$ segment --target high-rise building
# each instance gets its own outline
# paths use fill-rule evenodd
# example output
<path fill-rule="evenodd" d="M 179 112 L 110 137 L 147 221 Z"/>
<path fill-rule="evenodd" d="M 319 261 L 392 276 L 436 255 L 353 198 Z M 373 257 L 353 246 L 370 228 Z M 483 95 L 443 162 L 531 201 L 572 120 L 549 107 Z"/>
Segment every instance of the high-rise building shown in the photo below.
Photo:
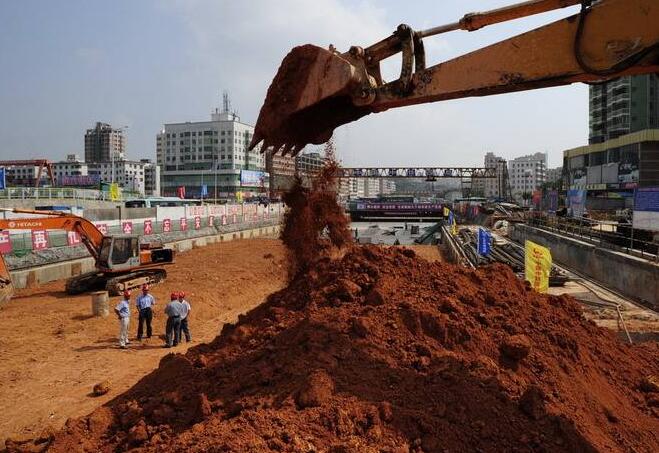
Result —
<path fill-rule="evenodd" d="M 89 163 L 94 162 L 108 162 L 114 160 L 123 160 L 125 157 L 125 150 L 126 144 L 122 129 L 117 129 L 106 123 L 97 122 L 94 128 L 87 130 L 84 137 L 85 149 L 85 161 Z"/>
<path fill-rule="evenodd" d="M 157 162 L 161 168 L 161 190 L 164 195 L 176 195 L 178 187 L 185 187 L 187 194 L 194 197 L 200 197 L 205 185 L 208 197 L 234 197 L 239 192 L 249 195 L 262 192 L 268 186 L 267 175 L 262 173 L 265 167 L 265 160 L 258 147 L 252 151 L 248 150 L 254 131 L 254 127 L 241 121 L 237 114 L 229 111 L 228 98 L 225 94 L 222 112 L 217 109 L 211 115 L 211 121 L 174 123 L 165 124 L 163 129 L 156 138 L 156 150 Z"/>
<path fill-rule="evenodd" d="M 600 84 L 590 85 L 589 100 L 589 123 L 590 127 L 589 140 L 591 144 L 599 143 L 641 130 L 659 128 L 659 74 L 647 74 L 624 77 Z"/>
<path fill-rule="evenodd" d="M 496 168 L 496 178 L 484 178 L 484 196 L 487 198 L 505 198 L 508 192 L 508 179 L 507 162 L 503 157 L 495 156 L 492 152 L 488 152 L 484 158 L 484 164 L 485 168 Z"/>
<path fill-rule="evenodd" d="M 533 191 L 537 189 L 546 181 L 547 173 L 547 165 L 548 159 L 547 154 L 538 152 L 534 154 L 522 156 L 509 161 L 508 175 L 512 194 L 519 199 L 529 196 Z"/>

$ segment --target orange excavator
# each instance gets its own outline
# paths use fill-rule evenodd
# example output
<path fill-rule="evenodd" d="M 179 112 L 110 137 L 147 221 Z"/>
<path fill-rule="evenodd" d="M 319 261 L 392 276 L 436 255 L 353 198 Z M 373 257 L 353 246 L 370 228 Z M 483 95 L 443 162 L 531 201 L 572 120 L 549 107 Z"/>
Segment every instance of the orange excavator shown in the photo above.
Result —
<path fill-rule="evenodd" d="M 160 243 L 140 244 L 138 235 L 126 235 L 104 236 L 93 223 L 86 219 L 69 213 L 54 211 L 43 211 L 19 209 L 3 209 L 3 211 L 22 214 L 38 215 L 39 217 L 16 219 L 0 219 L 0 230 L 47 230 L 54 229 L 77 233 L 91 255 L 95 260 L 96 270 L 72 277 L 66 283 L 66 292 L 71 295 L 94 290 L 107 289 L 111 295 L 119 295 L 123 290 L 134 288 L 144 284 L 158 283 L 166 278 L 166 271 L 158 266 L 174 262 L 174 251 L 170 248 L 165 248 Z M 8 301 L 13 292 L 13 285 L 4 259 L 0 254 L 0 303 Z"/>
<path fill-rule="evenodd" d="M 269 89 L 259 115 L 250 150 L 262 142 L 261 151 L 296 155 L 306 144 L 320 144 L 327 141 L 338 126 L 354 121 L 366 115 L 404 106 L 466 97 L 483 96 L 571 84 L 577 82 L 596 83 L 628 75 L 659 72 L 659 0 L 532 0 L 485 12 L 467 14 L 457 22 L 420 31 L 403 24 L 390 36 L 366 48 L 354 46 L 344 53 L 311 45 L 297 46 L 285 57 Z M 456 30 L 474 31 L 490 25 L 576 5 L 581 5 L 580 13 L 427 68 L 423 38 Z M 402 65 L 399 78 L 389 82 L 384 81 L 380 69 L 380 61 L 402 52 Z"/>

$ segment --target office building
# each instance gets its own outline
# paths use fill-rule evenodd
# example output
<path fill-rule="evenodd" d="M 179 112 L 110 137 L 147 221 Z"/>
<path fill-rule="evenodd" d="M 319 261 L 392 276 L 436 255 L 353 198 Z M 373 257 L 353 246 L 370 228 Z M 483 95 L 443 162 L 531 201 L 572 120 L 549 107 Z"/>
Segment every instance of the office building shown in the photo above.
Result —
<path fill-rule="evenodd" d="M 606 83 L 590 85 L 589 90 L 589 144 L 601 143 L 625 135 L 645 129 L 659 128 L 659 74 L 646 74 L 619 78 Z"/>
<path fill-rule="evenodd" d="M 270 186 L 270 197 L 275 198 L 280 197 L 293 186 L 295 178 L 296 168 L 296 160 L 294 156 L 287 155 L 283 156 L 277 153 L 266 152 L 266 171 L 269 176 Z"/>
<path fill-rule="evenodd" d="M 161 190 L 164 195 L 176 195 L 178 187 L 185 187 L 187 197 L 201 197 L 205 187 L 207 197 L 232 198 L 239 192 L 248 197 L 262 192 L 268 187 L 268 176 L 264 173 L 265 161 L 258 148 L 251 151 L 247 150 L 254 132 L 253 126 L 242 122 L 237 114 L 229 111 L 228 98 L 225 94 L 222 112 L 217 109 L 211 115 L 210 121 L 174 123 L 165 124 L 163 129 L 156 138 L 156 150 L 157 162 L 161 169 Z M 261 176 L 256 179 L 254 172 Z"/>
<path fill-rule="evenodd" d="M 113 160 L 123 160 L 125 157 L 125 150 L 126 144 L 122 129 L 117 129 L 106 123 L 97 122 L 94 128 L 87 130 L 84 138 L 85 154 L 85 162 L 105 162 Z"/>
<path fill-rule="evenodd" d="M 632 207 L 634 188 L 659 187 L 659 128 L 643 130 L 598 143 L 567 150 L 563 153 L 564 183 L 567 190 L 583 190 L 587 192 L 586 208 L 606 211 Z"/>
<path fill-rule="evenodd" d="M 534 154 L 522 156 L 508 161 L 508 177 L 512 194 L 517 200 L 529 199 L 533 191 L 539 189 L 547 179 L 547 154 L 538 152 Z"/>
<path fill-rule="evenodd" d="M 300 175 L 312 176 L 318 174 L 324 166 L 326 162 L 325 156 L 319 152 L 302 152 L 295 157 L 295 170 Z"/>

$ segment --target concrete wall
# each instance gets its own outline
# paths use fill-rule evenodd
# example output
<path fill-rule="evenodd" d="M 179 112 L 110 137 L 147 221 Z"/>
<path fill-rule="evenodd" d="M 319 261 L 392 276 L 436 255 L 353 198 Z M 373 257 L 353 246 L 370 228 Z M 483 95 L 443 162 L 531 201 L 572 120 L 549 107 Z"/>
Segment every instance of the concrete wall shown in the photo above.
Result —
<path fill-rule="evenodd" d="M 526 239 L 549 248 L 555 261 L 577 272 L 599 281 L 626 296 L 642 302 L 654 310 L 659 309 L 659 265 L 655 263 L 614 251 L 600 248 L 592 244 L 559 235 L 522 224 L 512 224 L 510 231 L 510 237 L 522 245 Z"/>
<path fill-rule="evenodd" d="M 37 267 L 9 272 L 15 288 L 24 288 L 56 280 L 64 279 L 94 270 L 94 260 L 90 257 Z M 171 247 L 177 252 L 184 252 L 196 248 L 219 242 L 260 237 L 277 237 L 280 230 L 280 225 L 256 227 L 240 231 L 226 232 L 203 237 L 189 238 L 165 244 Z"/>

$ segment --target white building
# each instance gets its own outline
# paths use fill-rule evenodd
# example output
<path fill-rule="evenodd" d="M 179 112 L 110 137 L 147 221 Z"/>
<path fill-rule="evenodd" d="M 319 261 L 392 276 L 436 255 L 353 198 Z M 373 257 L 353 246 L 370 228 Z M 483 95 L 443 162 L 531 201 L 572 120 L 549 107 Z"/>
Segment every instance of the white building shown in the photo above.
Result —
<path fill-rule="evenodd" d="M 350 198 L 377 198 L 381 193 L 381 178 L 349 178 L 349 191 L 348 193 Z M 395 184 L 394 189 L 395 191 Z"/>
<path fill-rule="evenodd" d="M 144 164 L 144 194 L 147 196 L 160 196 L 161 192 L 161 180 L 160 167 L 157 163 L 152 162 L 148 159 L 142 159 L 140 162 Z"/>
<path fill-rule="evenodd" d="M 534 154 L 519 157 L 509 161 L 509 179 L 511 190 L 514 196 L 519 199 L 524 198 L 524 194 L 527 194 L 527 198 L 546 181 L 547 173 L 547 165 L 548 159 L 547 154 L 538 152 Z"/>
<path fill-rule="evenodd" d="M 225 96 L 225 103 L 222 113 L 217 109 L 211 116 L 211 120 L 200 122 L 168 123 L 156 138 L 157 163 L 161 168 L 161 187 L 164 195 L 175 195 L 178 187 L 185 187 L 187 194 L 200 197 L 202 186 L 207 186 L 208 197 L 233 197 L 237 192 L 258 193 L 268 186 L 265 171 L 265 159 L 258 149 L 247 151 L 254 132 L 253 126 L 243 123 L 235 113 L 229 112 L 228 100 Z M 244 169 L 263 173 L 260 178 L 256 178 L 254 173 L 249 173 L 248 182 L 241 183 L 241 173 Z"/>
<path fill-rule="evenodd" d="M 385 178 L 381 178 L 379 181 L 379 191 L 380 195 L 390 195 L 396 192 L 396 184 L 393 180 Z"/>

